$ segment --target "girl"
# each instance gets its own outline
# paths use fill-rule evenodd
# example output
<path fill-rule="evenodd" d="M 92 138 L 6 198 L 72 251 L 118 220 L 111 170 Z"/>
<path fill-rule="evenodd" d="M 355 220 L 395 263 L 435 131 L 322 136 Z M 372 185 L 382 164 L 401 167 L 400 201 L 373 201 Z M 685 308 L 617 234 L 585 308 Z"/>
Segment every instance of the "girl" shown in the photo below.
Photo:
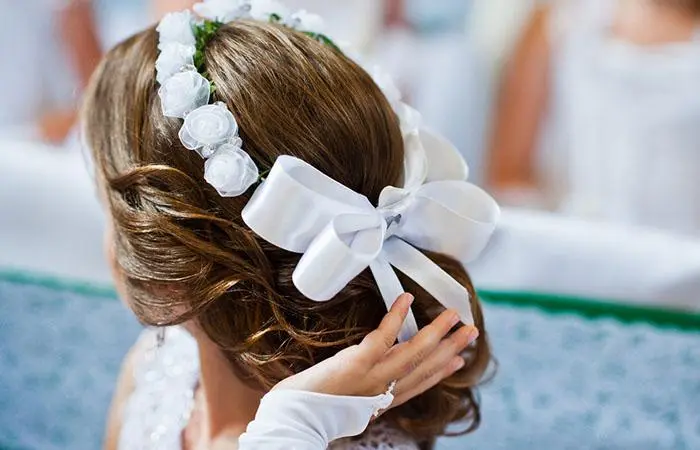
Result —
<path fill-rule="evenodd" d="M 582 216 L 662 228 L 696 235 L 700 230 L 700 193 L 696 181 L 700 175 L 700 129 L 696 125 L 700 117 L 700 96 L 696 87 L 700 74 L 700 2 L 696 0 L 564 0 L 535 14 L 520 41 L 504 79 L 491 149 L 491 181 L 504 195 L 513 194 L 521 197 L 528 192 L 536 194 L 527 200 Z"/>
<path fill-rule="evenodd" d="M 466 167 L 451 145 L 419 128 L 418 114 L 400 102 L 390 84 L 384 83 L 388 99 L 365 71 L 346 57 L 326 36 L 309 29 L 319 21 L 305 13 L 288 14 L 276 9 L 259 11 L 267 2 L 211 2 L 195 6 L 204 21 L 185 12 L 168 15 L 158 27 L 145 30 L 119 44 L 107 54 L 94 75 L 85 103 L 84 124 L 111 225 L 106 238 L 120 295 L 144 324 L 169 328 L 158 338 L 148 331 L 130 353 L 116 393 L 107 436 L 108 449 L 201 449 L 241 436 L 240 448 L 323 448 L 328 441 L 362 432 L 371 415 L 392 406 L 360 439 L 333 441 L 331 448 L 426 448 L 454 422 L 461 421 L 463 433 L 474 430 L 481 420 L 473 388 L 481 380 L 491 359 L 480 306 L 466 272 L 455 257 L 471 258 L 484 247 L 499 210 L 487 194 L 465 181 Z M 333 396 L 307 400 L 307 416 L 289 426 L 290 415 L 302 409 L 275 398 L 276 391 L 312 391 Z M 308 424 L 328 423 L 316 436 L 323 445 L 298 447 L 278 441 Z M 389 262 L 408 275 L 399 280 L 416 295 L 410 313 L 406 299 L 396 303 L 378 332 L 370 334 L 402 288 Z M 354 422 L 352 410 L 369 412 Z M 392 347 L 399 330 L 402 343 Z"/>

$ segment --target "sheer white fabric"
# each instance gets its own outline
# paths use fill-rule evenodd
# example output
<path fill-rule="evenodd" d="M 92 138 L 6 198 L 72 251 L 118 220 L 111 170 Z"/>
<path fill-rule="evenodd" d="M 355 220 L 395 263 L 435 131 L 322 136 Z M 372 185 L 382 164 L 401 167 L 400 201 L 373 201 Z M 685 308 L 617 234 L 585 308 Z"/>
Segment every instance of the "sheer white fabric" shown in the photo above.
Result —
<path fill-rule="evenodd" d="M 551 39 L 553 46 L 553 82 L 550 121 L 543 137 L 540 166 L 549 193 L 559 197 L 561 209 L 579 216 L 604 219 L 697 234 L 700 230 L 700 192 L 697 188 L 700 169 L 700 92 L 696 87 L 700 76 L 700 34 L 690 41 L 662 45 L 640 46 L 615 38 L 610 31 L 618 2 L 607 0 L 564 0 L 554 9 Z"/>
<path fill-rule="evenodd" d="M 135 388 L 125 407 L 119 443 L 119 450 L 181 450 L 181 433 L 189 419 L 193 405 L 194 390 L 199 374 L 197 347 L 192 337 L 181 328 L 175 327 L 167 330 L 163 344 L 158 348 L 155 332 L 148 330 L 143 333 L 136 347 L 137 361 L 134 371 Z M 371 426 L 361 437 L 338 440 L 330 444 L 329 449 L 334 450 L 417 450 L 418 446 L 406 435 L 380 422 Z"/>
<path fill-rule="evenodd" d="M 61 5 L 61 0 L 24 0 L 20 2 L 1 2 L 4 8 L 0 18 L 0 60 L 6 62 L 0 74 L 0 90 L 2 97 L 0 104 L 0 128 L 16 127 L 34 123 L 41 113 L 56 107 L 70 105 L 74 100 L 76 80 L 57 34 L 55 23 L 55 16 Z"/>

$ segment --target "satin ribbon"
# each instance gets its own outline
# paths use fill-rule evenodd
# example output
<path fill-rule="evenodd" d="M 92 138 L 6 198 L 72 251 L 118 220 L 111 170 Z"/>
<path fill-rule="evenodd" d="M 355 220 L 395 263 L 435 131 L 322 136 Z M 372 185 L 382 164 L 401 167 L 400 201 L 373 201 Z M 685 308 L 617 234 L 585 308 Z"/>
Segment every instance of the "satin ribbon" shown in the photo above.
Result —
<path fill-rule="evenodd" d="M 289 156 L 279 156 L 265 181 L 258 187 L 241 214 L 245 223 L 263 239 L 283 249 L 303 255 L 293 274 L 293 283 L 303 295 L 315 301 L 328 301 L 369 266 L 388 309 L 404 290 L 394 270 L 399 270 L 415 281 L 447 308 L 455 308 L 464 324 L 473 324 L 468 291 L 418 249 L 443 253 L 465 264 L 475 259 L 486 245 L 495 227 L 500 211 L 494 199 L 479 187 L 467 182 L 468 168 L 461 156 L 448 141 L 423 129 L 406 133 L 403 187 L 385 187 L 376 207 L 364 196 L 337 182 L 302 160 Z M 418 329 L 414 316 L 410 313 L 401 330 L 399 341 L 405 341 L 417 333 Z"/>

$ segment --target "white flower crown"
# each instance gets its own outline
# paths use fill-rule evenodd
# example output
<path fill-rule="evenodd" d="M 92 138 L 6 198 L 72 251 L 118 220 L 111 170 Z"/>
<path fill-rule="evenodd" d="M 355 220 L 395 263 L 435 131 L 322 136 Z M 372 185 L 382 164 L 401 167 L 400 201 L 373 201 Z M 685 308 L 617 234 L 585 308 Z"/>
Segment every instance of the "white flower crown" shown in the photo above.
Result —
<path fill-rule="evenodd" d="M 376 69 L 371 73 L 400 120 L 405 149 L 404 178 L 401 187 L 388 186 L 382 192 L 376 207 L 364 196 L 331 179 L 304 161 L 288 156 L 280 156 L 242 211 L 243 221 L 263 239 L 283 249 L 303 255 L 293 274 L 293 282 L 303 295 L 317 301 L 328 301 L 365 269 L 370 268 L 388 308 L 403 290 L 392 266 L 409 276 L 445 306 L 456 309 L 465 324 L 474 324 L 467 290 L 417 249 L 443 253 L 465 263 L 475 258 L 485 246 L 494 229 L 499 213 L 498 205 L 486 192 L 467 182 L 468 167 L 456 149 L 447 141 L 421 128 L 421 114 L 401 101 L 401 94 L 389 76 Z M 185 148 L 196 151 L 205 159 L 204 179 L 224 197 L 240 196 L 260 179 L 259 169 L 243 147 L 235 118 L 224 102 L 209 103 L 214 87 L 203 73 L 202 48 L 223 23 L 239 19 L 250 19 L 276 23 L 295 29 L 339 50 L 335 43 L 323 33 L 323 21 L 319 16 L 302 11 L 291 13 L 275 0 L 205 0 L 192 8 L 204 20 L 195 18 L 189 11 L 167 14 L 158 26 L 160 52 L 156 65 L 162 111 L 164 116 L 185 119 L 178 136 Z M 409 313 L 399 339 L 405 341 L 417 332 L 415 318 Z"/>
<path fill-rule="evenodd" d="M 205 179 L 224 197 L 240 196 L 259 180 L 259 170 L 248 154 L 243 149 L 236 120 L 225 104 L 221 102 L 209 105 L 210 95 L 213 89 L 212 83 L 199 72 L 195 64 L 197 40 L 194 30 L 204 22 L 224 23 L 240 19 L 250 19 L 268 22 L 277 22 L 302 32 L 320 37 L 324 43 L 333 43 L 323 34 L 324 24 L 322 17 L 303 10 L 292 13 L 277 1 L 271 0 L 206 0 L 193 6 L 193 10 L 206 21 L 200 21 L 188 10 L 167 14 L 158 25 L 160 53 L 156 62 L 157 80 L 161 85 L 159 95 L 164 116 L 185 119 L 179 134 L 183 147 L 196 151 L 205 159 Z M 418 128 L 420 115 L 402 102 L 400 93 L 389 76 L 375 69 L 373 73 L 374 80 L 383 91 L 399 116 L 403 131 Z"/>

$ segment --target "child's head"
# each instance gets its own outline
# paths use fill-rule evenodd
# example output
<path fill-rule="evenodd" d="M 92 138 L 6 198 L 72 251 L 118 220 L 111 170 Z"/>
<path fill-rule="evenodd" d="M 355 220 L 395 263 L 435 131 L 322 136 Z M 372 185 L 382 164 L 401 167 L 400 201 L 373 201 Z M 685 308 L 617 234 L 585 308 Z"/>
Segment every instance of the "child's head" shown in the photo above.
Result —
<path fill-rule="evenodd" d="M 292 273 L 300 257 L 263 241 L 242 222 L 241 213 L 253 190 L 235 198 L 223 198 L 203 178 L 203 160 L 196 152 L 185 149 L 177 136 L 183 121 L 163 116 L 155 76 L 158 34 L 152 27 L 119 44 L 107 54 L 93 78 L 84 109 L 85 128 L 110 216 L 117 276 L 130 306 L 142 322 L 151 325 L 193 324 L 219 346 L 238 375 L 262 390 L 356 342 L 377 325 L 387 310 L 370 271 L 366 270 L 330 301 L 319 303 L 303 297 L 292 283 Z M 271 167 L 279 155 L 296 156 L 347 187 L 368 197 L 375 205 L 383 187 L 398 184 L 403 172 L 404 147 L 398 119 L 382 92 L 364 70 L 334 49 L 283 26 L 250 21 L 237 21 L 221 27 L 205 47 L 204 58 L 207 74 L 216 86 L 212 101 L 223 101 L 236 118 L 246 149 L 261 171 Z M 466 352 L 466 367 L 424 394 L 386 415 L 401 427 L 423 439 L 442 433 L 448 423 L 464 418 L 469 426 L 479 425 L 479 410 L 471 388 L 480 380 L 491 358 L 480 307 L 469 279 L 460 263 L 443 255 L 428 255 L 469 290 L 472 301 L 471 308 L 482 337 Z M 406 277 L 400 278 L 405 288 L 417 297 L 413 307 L 419 326 L 425 325 L 442 310 L 437 301 Z"/>

